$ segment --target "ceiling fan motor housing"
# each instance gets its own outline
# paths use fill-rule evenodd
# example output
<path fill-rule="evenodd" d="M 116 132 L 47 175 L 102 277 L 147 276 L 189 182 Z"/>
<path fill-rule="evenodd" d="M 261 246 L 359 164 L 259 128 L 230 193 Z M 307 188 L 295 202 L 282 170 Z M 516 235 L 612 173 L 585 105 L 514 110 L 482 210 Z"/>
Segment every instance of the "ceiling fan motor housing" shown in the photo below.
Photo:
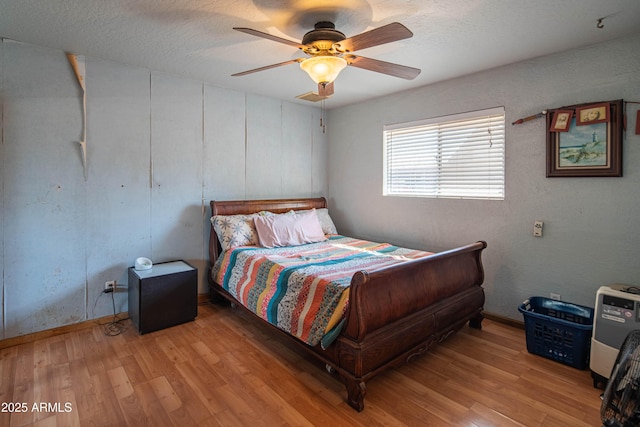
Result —
<path fill-rule="evenodd" d="M 327 21 L 322 21 L 314 24 L 314 29 L 305 34 L 302 40 L 302 45 L 306 46 L 305 52 L 312 54 L 321 51 L 328 52 L 335 54 L 333 47 L 334 44 L 346 39 L 346 36 L 341 32 L 335 29 L 335 25 L 331 22 Z"/>

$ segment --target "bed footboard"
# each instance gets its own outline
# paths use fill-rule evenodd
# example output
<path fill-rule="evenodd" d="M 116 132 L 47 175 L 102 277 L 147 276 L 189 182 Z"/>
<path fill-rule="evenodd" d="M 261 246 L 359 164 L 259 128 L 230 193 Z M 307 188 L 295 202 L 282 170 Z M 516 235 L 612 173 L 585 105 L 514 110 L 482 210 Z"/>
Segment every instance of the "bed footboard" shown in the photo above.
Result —
<path fill-rule="evenodd" d="M 363 399 L 366 394 L 366 381 L 386 369 L 406 362 L 428 350 L 432 345 L 445 339 L 468 322 L 474 327 L 481 328 L 484 293 L 481 286 L 485 279 L 480 254 L 487 244 L 483 241 L 437 254 L 411 263 L 370 272 L 357 272 L 351 283 L 350 306 L 346 325 L 341 336 L 335 343 L 336 359 L 335 369 L 347 390 L 347 401 L 354 409 L 361 411 L 364 407 Z"/>
<path fill-rule="evenodd" d="M 480 257 L 481 252 L 486 246 L 486 242 L 480 241 L 475 243 L 455 249 L 435 254 L 426 258 L 368 273 L 360 272 L 354 275 L 350 289 L 350 310 L 344 334 L 355 340 L 362 340 L 367 333 L 417 312 L 439 301 L 473 287 L 479 287 L 483 283 L 484 275 Z"/>

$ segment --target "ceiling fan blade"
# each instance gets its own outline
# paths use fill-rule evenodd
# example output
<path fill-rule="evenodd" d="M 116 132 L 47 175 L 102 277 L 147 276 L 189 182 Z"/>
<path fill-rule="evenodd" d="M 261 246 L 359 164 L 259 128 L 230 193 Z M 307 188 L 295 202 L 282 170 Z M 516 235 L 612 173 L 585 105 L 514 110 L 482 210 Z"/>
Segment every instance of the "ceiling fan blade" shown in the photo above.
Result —
<path fill-rule="evenodd" d="M 352 52 L 379 45 L 412 37 L 413 33 L 403 25 L 397 22 L 395 22 L 383 26 L 360 34 L 346 39 L 335 44 L 340 51 L 347 52 Z"/>
<path fill-rule="evenodd" d="M 420 74 L 421 70 L 416 68 L 401 65 L 397 64 L 354 55 L 347 55 L 343 57 L 347 60 L 348 65 L 359 68 L 368 70 L 393 76 L 409 80 L 412 80 Z"/>
<path fill-rule="evenodd" d="M 279 67 L 282 66 L 288 65 L 294 63 L 298 63 L 305 59 L 303 58 L 299 58 L 295 59 L 279 63 L 261 67 L 233 74 L 231 75 L 234 76 L 242 76 L 253 73 Z"/>
<path fill-rule="evenodd" d="M 286 39 L 253 29 L 244 27 L 235 27 L 232 29 L 242 32 L 255 36 L 263 38 L 285 44 L 301 49 L 303 46 L 298 42 Z"/>
<path fill-rule="evenodd" d="M 320 83 L 318 85 L 318 95 L 321 97 L 328 97 L 334 94 L 334 84 L 335 83 L 332 82 L 328 83 L 324 83 L 326 84 Z"/>

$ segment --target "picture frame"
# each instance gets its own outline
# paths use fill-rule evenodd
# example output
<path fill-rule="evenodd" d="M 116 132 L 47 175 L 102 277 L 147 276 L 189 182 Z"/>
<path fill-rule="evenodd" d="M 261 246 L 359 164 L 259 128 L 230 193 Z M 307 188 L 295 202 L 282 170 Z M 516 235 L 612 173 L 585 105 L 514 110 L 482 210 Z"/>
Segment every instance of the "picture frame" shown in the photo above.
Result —
<path fill-rule="evenodd" d="M 609 120 L 610 112 L 609 103 L 600 103 L 596 104 L 591 104 L 576 108 L 576 125 L 580 126 L 606 122 L 610 121 Z"/>
<path fill-rule="evenodd" d="M 617 100 L 595 104 L 581 104 L 548 111 L 547 118 L 547 177 L 622 177 L 622 164 L 623 100 Z M 554 131 L 555 112 L 569 110 L 577 111 L 575 115 L 570 121 L 568 131 Z M 605 105 L 607 121 L 602 120 L 602 117 L 581 125 L 577 123 L 581 116 L 578 112 L 596 108 L 601 109 Z"/>
<path fill-rule="evenodd" d="M 573 118 L 574 110 L 560 109 L 553 113 L 552 121 L 550 131 L 555 132 L 568 132 L 570 127 L 572 116 Z"/>

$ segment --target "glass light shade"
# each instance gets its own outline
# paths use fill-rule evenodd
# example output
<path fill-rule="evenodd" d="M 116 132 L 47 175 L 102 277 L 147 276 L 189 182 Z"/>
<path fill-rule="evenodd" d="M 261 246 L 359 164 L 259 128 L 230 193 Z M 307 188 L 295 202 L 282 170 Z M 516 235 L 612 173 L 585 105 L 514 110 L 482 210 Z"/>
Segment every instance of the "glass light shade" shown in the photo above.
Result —
<path fill-rule="evenodd" d="M 341 70 L 345 68 L 347 64 L 346 60 L 340 57 L 334 56 L 317 56 L 306 59 L 300 63 L 300 67 L 310 76 L 313 81 L 319 84 L 322 83 L 331 83 L 336 79 Z"/>

